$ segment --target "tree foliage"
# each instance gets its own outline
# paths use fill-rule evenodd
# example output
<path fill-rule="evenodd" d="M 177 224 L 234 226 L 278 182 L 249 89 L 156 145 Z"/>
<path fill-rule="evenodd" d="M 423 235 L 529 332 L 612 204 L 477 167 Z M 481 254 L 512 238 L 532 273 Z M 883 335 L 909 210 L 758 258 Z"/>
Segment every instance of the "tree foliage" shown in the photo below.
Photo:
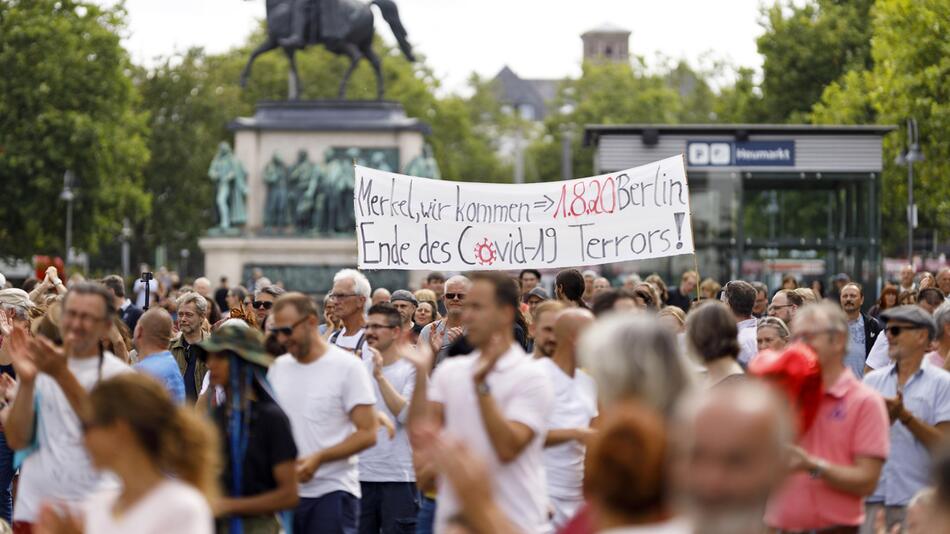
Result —
<path fill-rule="evenodd" d="M 562 111 L 550 114 L 544 124 L 543 134 L 527 150 L 528 181 L 545 181 L 561 179 L 562 138 L 566 134 L 572 137 L 573 176 L 587 176 L 593 173 L 593 154 L 590 147 L 584 147 L 581 142 L 585 124 L 605 124 L 710 122 L 715 119 L 714 104 L 716 97 L 706 81 L 706 77 L 681 61 L 668 70 L 649 72 L 642 57 L 630 64 L 590 62 L 584 63 L 581 78 L 562 81 L 557 99 L 551 108 Z"/>
<path fill-rule="evenodd" d="M 906 133 L 903 124 L 908 117 L 915 117 L 919 124 L 921 148 L 927 160 L 915 164 L 915 199 L 918 206 L 920 226 L 933 229 L 941 236 L 946 236 L 950 230 L 950 146 L 950 83 L 950 0 L 878 0 L 872 11 L 872 68 L 849 73 L 827 87 L 812 112 L 812 120 L 817 123 L 865 123 L 896 124 L 902 127 L 885 137 L 881 204 L 884 223 L 882 230 L 886 248 L 892 253 L 900 250 L 906 231 L 905 211 L 907 203 L 906 168 L 894 163 L 896 157 L 906 146 Z"/>
<path fill-rule="evenodd" d="M 0 257 L 27 258 L 36 253 L 64 254 L 65 206 L 59 199 L 65 170 L 72 170 L 78 179 L 74 211 L 74 247 L 92 252 L 117 239 L 124 215 L 140 220 L 149 214 L 149 198 L 142 188 L 142 170 L 148 161 L 147 130 L 143 114 L 136 109 L 138 96 L 129 76 L 131 65 L 116 33 L 123 27 L 123 10 L 103 8 L 89 2 L 65 0 L 0 1 L 0 180 L 4 194 L 0 209 Z"/>
<path fill-rule="evenodd" d="M 767 121 L 776 122 L 803 122 L 814 103 L 818 101 L 824 88 L 850 70 L 871 68 L 870 41 L 870 10 L 875 0 L 820 0 L 799 5 L 782 0 L 763 10 L 764 34 L 757 39 L 758 50 L 764 59 L 762 89 Z"/>

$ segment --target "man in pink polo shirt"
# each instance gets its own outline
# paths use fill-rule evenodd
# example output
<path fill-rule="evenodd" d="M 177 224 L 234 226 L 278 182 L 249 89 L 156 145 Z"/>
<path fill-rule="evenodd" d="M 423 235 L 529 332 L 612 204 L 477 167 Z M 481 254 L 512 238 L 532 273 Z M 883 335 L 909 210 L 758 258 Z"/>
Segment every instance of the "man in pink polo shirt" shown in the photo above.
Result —
<path fill-rule="evenodd" d="M 792 322 L 793 334 L 816 351 L 822 371 L 824 393 L 814 423 L 799 439 L 792 451 L 792 472 L 783 486 L 771 499 L 766 514 L 766 524 L 784 533 L 809 532 L 819 530 L 824 533 L 857 533 L 864 519 L 863 499 L 874 491 L 885 459 L 889 451 L 889 421 L 883 398 L 872 389 L 861 383 L 843 363 L 848 347 L 848 321 L 846 315 L 832 303 L 820 303 L 801 308 Z"/>

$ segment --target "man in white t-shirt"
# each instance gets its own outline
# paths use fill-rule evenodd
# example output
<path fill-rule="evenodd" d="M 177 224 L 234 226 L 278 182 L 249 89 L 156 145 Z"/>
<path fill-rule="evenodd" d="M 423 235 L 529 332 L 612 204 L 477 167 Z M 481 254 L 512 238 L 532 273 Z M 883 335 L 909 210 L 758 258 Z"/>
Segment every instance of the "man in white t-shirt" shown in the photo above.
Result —
<path fill-rule="evenodd" d="M 63 502 L 77 505 L 100 487 L 100 477 L 91 464 L 83 446 L 82 429 L 83 424 L 77 414 L 86 412 L 89 391 L 100 381 L 132 369 L 110 353 L 100 352 L 100 341 L 110 330 L 115 312 L 110 292 L 102 285 L 85 282 L 74 284 L 65 296 L 62 307 L 61 326 L 64 346 L 69 347 L 69 354 L 46 338 L 32 338 L 22 329 L 16 330 L 10 341 L 19 388 L 3 428 L 11 449 L 32 449 L 24 461 L 16 498 L 13 517 L 15 528 L 31 528 L 43 502 Z"/>
<path fill-rule="evenodd" d="M 408 525 L 414 524 L 418 510 L 419 496 L 416 488 L 412 454 L 405 427 L 408 411 L 408 403 L 415 385 L 415 368 L 412 363 L 401 358 L 405 332 L 401 312 L 389 303 L 381 303 L 370 308 L 366 328 L 366 342 L 373 356 L 370 365 L 377 400 L 375 408 L 394 422 L 396 435 L 391 439 L 384 428 L 379 429 L 375 446 L 362 452 L 359 461 L 359 475 L 362 493 L 361 504 L 360 531 L 364 533 L 399 534 Z"/>
<path fill-rule="evenodd" d="M 543 454 L 543 462 L 546 472 L 548 495 L 553 512 L 552 523 L 555 529 L 559 529 L 571 519 L 584 502 L 582 487 L 584 478 L 584 462 L 587 441 L 594 433 L 592 427 L 598 415 L 596 383 L 588 374 L 577 368 L 576 343 L 582 331 L 594 321 L 594 316 L 586 309 L 572 308 L 558 313 L 554 326 L 556 348 L 551 356 L 537 359 L 546 372 L 553 388 L 554 402 L 546 423 L 548 429 Z"/>
<path fill-rule="evenodd" d="M 297 533 L 323 532 L 332 525 L 333 532 L 356 533 L 358 528 L 360 489 L 357 464 L 360 452 L 375 445 L 377 437 L 376 399 L 370 377 L 363 362 L 338 347 L 328 345 L 316 331 L 320 321 L 313 300 L 300 293 L 287 293 L 274 303 L 269 329 L 290 353 L 277 358 L 268 371 L 267 378 L 273 388 L 277 401 L 290 420 L 292 431 L 300 456 L 297 463 L 300 503 L 295 511 L 293 529 Z"/>
<path fill-rule="evenodd" d="M 139 309 L 144 309 L 145 303 L 146 287 L 144 282 L 140 279 L 136 279 L 133 285 L 133 292 L 135 295 L 135 304 Z M 151 293 L 149 300 L 150 306 L 157 305 L 159 298 L 158 292 L 159 290 L 159 286 L 158 281 L 154 279 L 148 280 L 148 287 Z"/>
<path fill-rule="evenodd" d="M 471 276 L 472 284 L 465 301 L 464 322 L 469 340 L 476 349 L 470 355 L 447 358 L 436 368 L 427 392 L 425 372 L 419 369 L 429 364 L 416 353 L 406 353 L 417 365 L 416 384 L 410 408 L 410 425 L 435 425 L 463 442 L 487 463 L 495 497 L 505 515 L 524 533 L 533 534 L 550 532 L 544 470 L 541 459 L 547 418 L 552 406 L 551 386 L 541 366 L 526 354 L 513 339 L 513 322 L 519 303 L 519 290 L 511 278 L 500 272 L 477 272 Z M 440 480 L 435 525 L 435 532 L 444 531 L 449 520 L 461 512 L 458 499 L 451 487 Z"/>
<path fill-rule="evenodd" d="M 334 314 L 343 324 L 343 328 L 331 334 L 329 338 L 329 343 L 357 355 L 365 361 L 371 360 L 372 355 L 367 344 L 364 327 L 366 323 L 365 311 L 370 298 L 371 290 L 370 284 L 366 277 L 358 271 L 353 269 L 342 269 L 334 275 L 332 291 L 329 295 L 334 304 Z"/>
<path fill-rule="evenodd" d="M 738 334 L 737 338 L 740 350 L 738 357 L 739 364 L 746 366 L 757 353 L 757 319 L 752 316 L 757 294 L 756 290 L 750 283 L 739 280 L 734 280 L 727 283 L 723 289 L 721 298 L 729 307 L 737 323 Z"/>

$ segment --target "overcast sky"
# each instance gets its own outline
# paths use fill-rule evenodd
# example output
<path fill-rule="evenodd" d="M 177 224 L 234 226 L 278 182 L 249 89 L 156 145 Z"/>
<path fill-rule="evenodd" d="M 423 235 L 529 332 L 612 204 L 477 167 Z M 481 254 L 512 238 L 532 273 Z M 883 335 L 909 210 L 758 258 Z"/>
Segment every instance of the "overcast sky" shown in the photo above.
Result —
<path fill-rule="evenodd" d="M 424 54 L 442 82 L 444 91 L 464 91 L 466 78 L 473 71 L 490 78 L 505 64 L 525 78 L 562 78 L 580 73 L 581 46 L 580 33 L 606 22 L 631 30 L 630 51 L 646 57 L 649 65 L 656 65 L 657 54 L 698 63 L 704 58 L 729 61 L 732 65 L 759 68 L 762 61 L 756 50 L 755 39 L 760 33 L 760 7 L 764 0 L 730 0 L 726 2 L 692 0 L 397 0 L 400 14 L 415 50 Z M 129 15 L 129 34 L 124 42 L 136 63 L 151 65 L 156 56 L 166 56 L 199 45 L 211 52 L 220 52 L 243 42 L 257 20 L 264 18 L 265 0 L 125 0 Z M 375 25 L 387 41 L 395 42 L 388 27 L 379 15 Z M 110 5 L 116 0 L 95 0 Z"/>

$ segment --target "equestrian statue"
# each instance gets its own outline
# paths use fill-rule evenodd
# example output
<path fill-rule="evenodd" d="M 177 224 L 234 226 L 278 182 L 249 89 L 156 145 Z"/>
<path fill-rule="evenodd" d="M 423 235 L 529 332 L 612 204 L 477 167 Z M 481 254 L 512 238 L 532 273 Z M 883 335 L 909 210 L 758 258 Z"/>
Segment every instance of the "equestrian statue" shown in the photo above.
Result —
<path fill-rule="evenodd" d="M 384 94 L 383 78 L 380 59 L 372 48 L 374 33 L 374 18 L 371 5 L 377 5 L 384 19 L 390 26 L 405 57 L 411 62 L 415 61 L 406 31 L 400 20 L 397 7 L 393 0 L 372 0 L 369 4 L 356 0 L 266 0 L 267 40 L 252 52 L 241 74 L 241 86 L 245 88 L 254 61 L 259 55 L 280 47 L 289 60 L 289 100 L 298 100 L 300 93 L 300 82 L 295 60 L 295 53 L 311 45 L 322 45 L 332 53 L 349 56 L 351 62 L 340 84 L 339 98 L 344 100 L 348 81 L 360 59 L 365 58 L 371 63 L 375 73 L 377 84 L 377 99 L 382 99 Z"/>

